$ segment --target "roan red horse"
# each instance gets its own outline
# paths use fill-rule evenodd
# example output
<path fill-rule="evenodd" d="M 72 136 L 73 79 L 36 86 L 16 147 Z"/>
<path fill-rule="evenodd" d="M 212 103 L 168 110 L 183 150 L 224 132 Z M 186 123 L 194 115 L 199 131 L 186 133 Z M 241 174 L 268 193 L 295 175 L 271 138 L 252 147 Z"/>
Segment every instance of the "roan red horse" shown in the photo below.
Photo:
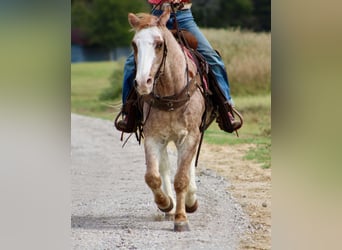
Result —
<path fill-rule="evenodd" d="M 165 25 L 170 16 L 170 9 L 166 9 L 159 18 L 145 13 L 128 15 L 129 22 L 135 32 L 132 44 L 135 56 L 136 68 L 135 86 L 138 93 L 144 98 L 143 115 L 143 125 L 145 157 L 147 166 L 145 180 L 153 193 L 155 202 L 160 210 L 169 215 L 174 215 L 174 231 L 189 231 L 187 213 L 195 212 L 198 207 L 196 193 L 197 189 L 195 179 L 195 158 L 201 136 L 200 128 L 205 108 L 205 100 L 202 94 L 201 80 L 195 64 L 184 51 L 172 34 Z M 176 195 L 176 200 L 173 196 L 170 175 L 170 165 L 167 150 L 168 142 L 174 142 L 178 152 L 177 169 L 174 179 L 174 188 Z"/>

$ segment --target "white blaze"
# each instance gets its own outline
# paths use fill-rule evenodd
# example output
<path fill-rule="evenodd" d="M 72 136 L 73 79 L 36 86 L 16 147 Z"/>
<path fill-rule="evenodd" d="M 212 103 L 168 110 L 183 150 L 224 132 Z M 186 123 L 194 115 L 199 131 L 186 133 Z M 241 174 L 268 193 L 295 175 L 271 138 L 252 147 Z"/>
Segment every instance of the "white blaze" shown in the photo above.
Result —
<path fill-rule="evenodd" d="M 160 31 L 157 27 L 152 27 L 147 29 L 143 29 L 137 33 L 134 38 L 134 41 L 136 45 L 138 50 L 137 57 L 137 65 L 136 80 L 140 88 L 145 89 L 146 87 L 147 80 L 150 76 L 151 68 L 153 64 L 154 60 L 156 56 L 155 51 L 155 40 L 161 40 L 162 38 Z"/>

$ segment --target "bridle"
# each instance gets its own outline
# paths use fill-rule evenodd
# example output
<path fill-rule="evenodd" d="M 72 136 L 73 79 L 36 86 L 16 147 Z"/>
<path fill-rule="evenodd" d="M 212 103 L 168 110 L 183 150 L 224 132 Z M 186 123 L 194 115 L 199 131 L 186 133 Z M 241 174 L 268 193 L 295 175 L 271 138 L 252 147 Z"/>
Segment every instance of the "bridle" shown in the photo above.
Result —
<path fill-rule="evenodd" d="M 163 49 L 163 56 L 156 73 L 154 77 L 153 90 L 155 86 L 155 85 L 159 80 L 160 76 L 161 76 L 163 71 L 161 70 L 163 66 L 165 71 L 165 64 L 168 50 L 166 44 L 165 40 L 164 38 Z"/>
<path fill-rule="evenodd" d="M 154 77 L 153 88 L 151 93 L 142 97 L 144 102 L 148 103 L 150 107 L 156 108 L 160 110 L 169 111 L 173 111 L 178 108 L 182 106 L 189 101 L 191 96 L 195 90 L 198 85 L 196 83 L 197 75 L 190 80 L 189 75 L 188 64 L 184 50 L 184 48 L 182 48 L 186 62 L 186 66 L 185 73 L 187 78 L 186 83 L 183 89 L 178 93 L 174 95 L 170 96 L 162 96 L 158 95 L 155 91 L 157 84 L 161 82 L 161 77 L 165 69 L 165 65 L 167 56 L 168 55 L 168 51 L 166 43 L 164 38 L 163 51 L 163 56 L 159 65 L 156 73 Z M 145 120 L 147 120 L 147 116 Z"/>

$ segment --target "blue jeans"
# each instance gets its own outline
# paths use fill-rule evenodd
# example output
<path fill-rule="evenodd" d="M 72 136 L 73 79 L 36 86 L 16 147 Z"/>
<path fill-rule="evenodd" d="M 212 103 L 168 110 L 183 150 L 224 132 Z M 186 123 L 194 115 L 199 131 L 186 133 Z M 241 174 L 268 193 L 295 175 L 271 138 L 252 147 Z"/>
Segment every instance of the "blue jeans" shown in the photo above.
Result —
<path fill-rule="evenodd" d="M 221 89 L 225 95 L 226 99 L 233 105 L 234 105 L 233 101 L 230 95 L 230 90 L 227 72 L 226 72 L 223 60 L 217 54 L 200 30 L 194 20 L 191 10 L 187 10 L 177 11 L 176 14 L 172 13 L 167 23 L 167 27 L 172 30 L 174 22 L 175 14 L 180 29 L 184 29 L 190 32 L 197 38 L 198 42 L 198 47 L 197 49 L 202 56 L 206 59 L 212 70 Z M 134 56 L 132 52 L 128 57 L 125 64 L 124 68 L 123 91 L 122 100 L 124 104 L 130 91 L 133 86 L 133 82 L 135 77 L 135 71 Z M 152 14 L 158 16 L 162 14 L 162 10 L 154 10 Z"/>

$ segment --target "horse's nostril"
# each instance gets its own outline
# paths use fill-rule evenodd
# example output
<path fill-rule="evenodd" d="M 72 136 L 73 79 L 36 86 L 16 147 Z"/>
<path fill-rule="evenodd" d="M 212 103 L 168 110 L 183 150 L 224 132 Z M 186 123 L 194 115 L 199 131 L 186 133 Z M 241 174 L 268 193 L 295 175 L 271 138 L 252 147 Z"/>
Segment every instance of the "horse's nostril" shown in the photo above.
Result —
<path fill-rule="evenodd" d="M 153 81 L 151 77 L 150 76 L 147 80 L 147 84 L 150 85 L 154 82 Z"/>
<path fill-rule="evenodd" d="M 134 81 L 134 87 L 137 87 L 138 84 L 136 78 Z"/>

